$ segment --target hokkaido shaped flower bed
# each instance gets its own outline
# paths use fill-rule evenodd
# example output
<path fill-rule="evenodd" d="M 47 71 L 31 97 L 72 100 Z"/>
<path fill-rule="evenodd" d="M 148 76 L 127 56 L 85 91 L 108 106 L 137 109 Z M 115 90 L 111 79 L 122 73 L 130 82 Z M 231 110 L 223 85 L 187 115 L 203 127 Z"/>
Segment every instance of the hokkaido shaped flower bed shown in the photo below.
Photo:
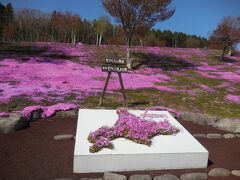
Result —
<path fill-rule="evenodd" d="M 95 153 L 105 148 L 113 149 L 113 145 L 111 141 L 118 138 L 125 138 L 133 141 L 140 144 L 144 144 L 148 146 L 152 145 L 151 144 L 151 138 L 158 135 L 162 134 L 163 135 L 169 135 L 176 134 L 179 130 L 168 122 L 167 120 L 162 121 L 158 122 L 148 120 L 144 120 L 130 113 L 125 109 L 119 109 L 118 108 L 117 113 L 119 117 L 117 121 L 113 127 L 103 126 L 95 131 L 91 132 L 90 133 L 88 137 L 88 141 L 93 144 L 90 148 L 89 150 L 91 153 Z"/>

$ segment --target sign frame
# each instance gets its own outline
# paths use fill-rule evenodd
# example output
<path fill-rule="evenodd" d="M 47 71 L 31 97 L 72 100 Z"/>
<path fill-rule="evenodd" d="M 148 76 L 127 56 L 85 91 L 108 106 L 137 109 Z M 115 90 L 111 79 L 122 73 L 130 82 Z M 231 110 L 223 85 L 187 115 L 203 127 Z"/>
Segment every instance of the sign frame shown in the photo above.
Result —
<path fill-rule="evenodd" d="M 123 65 L 126 65 L 126 60 L 122 58 L 121 59 L 113 58 L 106 58 L 105 61 L 106 64 L 104 65 L 102 65 L 102 71 L 108 73 L 107 76 L 104 86 L 102 94 L 99 101 L 98 107 L 101 107 L 106 91 L 109 81 L 110 77 L 112 73 L 118 73 L 119 83 L 120 83 L 121 91 L 123 98 L 123 103 L 126 108 L 127 106 L 126 95 L 125 91 L 122 77 L 121 73 L 126 73 L 128 72 L 128 68 L 125 66 Z"/>

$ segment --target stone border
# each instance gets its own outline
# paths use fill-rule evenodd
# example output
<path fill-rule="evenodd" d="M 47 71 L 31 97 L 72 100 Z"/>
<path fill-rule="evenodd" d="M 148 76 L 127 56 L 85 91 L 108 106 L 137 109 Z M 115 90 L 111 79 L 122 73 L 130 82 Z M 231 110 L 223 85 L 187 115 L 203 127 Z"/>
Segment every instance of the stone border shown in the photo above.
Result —
<path fill-rule="evenodd" d="M 237 134 L 240 134 L 240 119 L 233 119 L 225 118 L 221 119 L 217 117 L 208 115 L 209 114 L 205 114 L 194 112 L 182 112 L 181 115 L 181 120 L 188 121 L 202 125 L 207 126 L 209 125 L 217 129 L 226 131 Z M 240 135 L 236 135 L 239 137 Z"/>
<path fill-rule="evenodd" d="M 103 177 L 95 178 L 90 178 L 84 177 L 86 178 L 80 178 L 80 180 L 128 180 L 153 180 L 197 180 L 204 180 L 208 178 L 209 177 L 218 177 L 222 179 L 222 178 L 232 176 L 236 177 L 240 177 L 240 170 L 233 170 L 231 171 L 227 169 L 223 168 L 213 168 L 207 173 L 200 172 L 196 172 L 181 174 L 179 177 L 173 174 L 164 174 L 156 176 L 153 177 L 147 174 L 134 174 L 128 177 L 124 175 L 119 174 L 110 172 L 105 172 L 103 175 Z M 73 178 L 56 178 L 53 180 L 76 180 Z"/>
<path fill-rule="evenodd" d="M 235 136 L 229 135 L 223 135 L 224 139 L 229 139 L 237 137 L 239 138 L 240 136 L 240 119 L 230 119 L 224 118 L 226 119 L 220 119 L 216 117 L 205 114 L 198 113 L 192 112 L 182 112 L 180 117 L 176 119 L 178 119 L 195 123 L 206 126 L 210 125 L 211 126 L 218 129 L 231 132 Z M 11 117 L 11 114 L 18 114 L 19 118 L 20 119 L 25 122 L 26 126 L 22 127 L 13 128 L 9 130 L 1 130 L 1 125 L 0 128 L 0 133 L 7 133 L 12 132 L 23 129 L 27 127 L 29 127 L 29 122 L 34 122 L 39 120 L 42 119 L 40 111 L 32 111 L 29 119 L 25 118 L 21 114 L 17 113 L 9 113 L 8 117 L 4 117 L 6 116 L 0 117 L 0 126 L 1 124 L 1 120 L 3 123 L 2 119 L 7 119 Z M 50 118 L 54 117 L 65 118 L 71 117 L 73 116 L 77 116 L 78 112 L 78 109 L 73 109 L 71 110 L 60 110 L 55 112 Z M 208 135 L 214 139 L 219 138 L 218 135 Z M 204 138 L 204 134 L 203 136 L 200 138 Z M 15 125 L 10 125 L 12 126 L 16 125 L 14 124 Z"/>
<path fill-rule="evenodd" d="M 14 132 L 20 130 L 30 127 L 31 123 L 43 119 L 41 115 L 42 111 L 34 110 L 36 111 L 32 111 L 30 116 L 29 118 L 25 117 L 21 114 L 16 112 L 10 113 L 9 112 L 8 116 L 1 116 L 0 119 L 0 134 L 5 134 Z M 50 117 L 49 118 L 55 117 L 60 118 L 67 118 L 75 116 L 79 115 L 78 114 L 78 110 L 74 109 L 72 110 L 61 110 L 57 111 Z"/>
<path fill-rule="evenodd" d="M 227 139 L 233 139 L 240 138 L 240 134 L 233 134 L 229 133 L 221 135 L 222 134 L 216 133 L 209 133 L 207 134 L 194 134 L 192 135 L 196 138 L 200 138 L 215 139 L 222 139 L 220 138 Z"/>

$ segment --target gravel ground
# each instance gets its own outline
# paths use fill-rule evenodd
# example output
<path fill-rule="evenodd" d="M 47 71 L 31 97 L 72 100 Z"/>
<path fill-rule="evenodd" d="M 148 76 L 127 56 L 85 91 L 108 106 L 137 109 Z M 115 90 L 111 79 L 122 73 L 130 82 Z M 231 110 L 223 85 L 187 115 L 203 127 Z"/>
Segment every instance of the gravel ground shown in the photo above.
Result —
<path fill-rule="evenodd" d="M 63 177 L 68 177 L 78 179 L 82 177 L 102 177 L 104 173 L 84 174 L 72 174 L 73 164 L 74 140 L 57 141 L 53 139 L 54 136 L 60 134 L 75 134 L 76 129 L 77 117 L 61 119 L 55 117 L 47 120 L 42 120 L 32 123 L 30 128 L 9 134 L 0 134 L 0 180 L 18 180 L 22 179 L 27 180 L 38 180 L 36 179 L 47 180 Z M 210 152 L 209 163 L 208 168 L 204 169 L 173 170 L 169 171 L 152 171 L 130 172 L 124 172 L 118 173 L 129 176 L 133 174 L 149 174 L 153 176 L 169 173 L 179 176 L 182 174 L 192 172 L 207 172 L 216 167 L 222 167 L 231 170 L 240 169 L 240 161 L 239 157 L 240 151 L 240 138 L 232 139 L 212 139 L 198 138 L 199 142 Z M 217 130 L 213 128 L 199 125 L 184 121 L 180 122 L 191 134 L 210 133 L 216 133 L 225 134 L 226 132 Z M 240 178 L 234 176 L 230 176 L 222 179 L 236 180 Z M 209 178 L 208 179 L 216 180 L 220 178 Z"/>

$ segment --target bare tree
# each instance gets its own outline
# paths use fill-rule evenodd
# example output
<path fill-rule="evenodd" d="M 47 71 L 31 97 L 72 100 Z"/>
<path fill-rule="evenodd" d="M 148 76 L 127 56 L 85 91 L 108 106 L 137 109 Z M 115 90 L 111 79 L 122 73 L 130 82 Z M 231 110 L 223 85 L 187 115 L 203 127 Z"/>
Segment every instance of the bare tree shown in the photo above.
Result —
<path fill-rule="evenodd" d="M 174 14 L 175 10 L 176 9 L 169 8 L 169 6 L 171 2 L 171 0 L 102 0 L 103 5 L 106 11 L 112 16 L 116 19 L 116 21 L 122 24 L 125 34 L 127 46 L 127 59 L 128 67 L 132 69 L 132 61 L 130 58 L 130 50 L 131 42 L 132 38 L 135 33 L 136 29 L 140 26 L 148 27 L 148 29 L 149 29 L 154 26 L 156 22 L 164 21 L 165 20 L 169 18 Z"/>
<path fill-rule="evenodd" d="M 230 56 L 233 46 L 239 42 L 240 42 L 240 16 L 236 17 L 234 17 L 228 16 L 230 17 L 225 17 L 218 25 L 217 27 L 213 32 L 210 38 L 211 43 L 212 42 L 216 42 L 217 43 L 223 48 L 221 57 L 222 59 L 227 51 Z"/>
<path fill-rule="evenodd" d="M 195 37 L 191 37 L 187 38 L 185 43 L 186 45 L 186 47 L 191 48 L 195 48 L 200 47 L 201 41 Z"/>
<path fill-rule="evenodd" d="M 135 37 L 136 35 L 139 40 L 141 46 L 143 49 L 143 40 L 144 38 L 147 34 L 149 29 L 147 28 L 149 27 L 144 26 L 140 26 L 136 29 L 135 33 Z"/>
<path fill-rule="evenodd" d="M 96 45 L 101 45 L 102 41 L 103 35 L 106 31 L 106 27 L 109 23 L 109 17 L 107 16 L 100 16 L 98 20 L 96 20 L 93 22 L 94 30 L 96 33 Z"/>
<path fill-rule="evenodd" d="M 19 30 L 20 38 L 21 36 L 21 41 L 32 41 L 30 42 L 39 41 L 48 41 L 48 32 L 50 21 L 50 14 L 34 9 L 23 9 L 18 11 L 17 11 L 15 20 Z"/>

